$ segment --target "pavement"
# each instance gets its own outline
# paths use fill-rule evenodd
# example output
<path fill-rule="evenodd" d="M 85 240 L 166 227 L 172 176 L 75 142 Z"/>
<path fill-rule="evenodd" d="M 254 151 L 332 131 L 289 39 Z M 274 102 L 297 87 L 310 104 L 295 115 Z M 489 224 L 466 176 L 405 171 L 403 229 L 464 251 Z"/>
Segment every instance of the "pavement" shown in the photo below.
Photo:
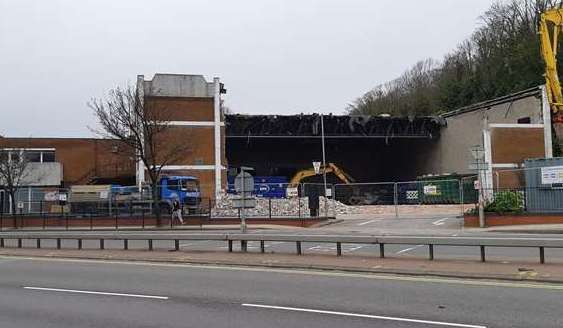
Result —
<path fill-rule="evenodd" d="M 428 277 L 410 277 L 365 273 L 207 265 L 109 261 L 74 260 L 0 257 L 0 327 L 117 327 L 250 327 L 311 327 L 315 328 L 358 327 L 406 328 L 419 327 L 507 328 L 552 327 L 563 327 L 561 314 L 562 285 L 482 280 L 449 279 Z"/>

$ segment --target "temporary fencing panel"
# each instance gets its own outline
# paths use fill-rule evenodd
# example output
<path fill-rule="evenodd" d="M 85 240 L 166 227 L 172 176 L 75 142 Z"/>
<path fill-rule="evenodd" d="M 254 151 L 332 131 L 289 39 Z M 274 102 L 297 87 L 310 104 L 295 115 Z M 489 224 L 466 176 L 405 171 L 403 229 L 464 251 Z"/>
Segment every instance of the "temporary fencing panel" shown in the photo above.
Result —
<path fill-rule="evenodd" d="M 339 184 L 335 185 L 334 195 L 334 199 L 347 205 L 395 205 L 395 183 L 390 183 L 384 182 L 382 183 L 365 183 L 343 184 Z"/>

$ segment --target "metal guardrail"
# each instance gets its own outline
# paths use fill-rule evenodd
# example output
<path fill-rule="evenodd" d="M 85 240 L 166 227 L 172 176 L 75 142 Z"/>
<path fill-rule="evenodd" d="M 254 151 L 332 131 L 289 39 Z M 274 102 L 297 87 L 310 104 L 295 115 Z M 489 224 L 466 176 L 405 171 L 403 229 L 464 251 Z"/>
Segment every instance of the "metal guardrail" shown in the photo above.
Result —
<path fill-rule="evenodd" d="M 146 241 L 148 250 L 153 251 L 153 241 L 174 241 L 174 247 L 177 252 L 180 248 L 180 241 L 200 240 L 213 241 L 227 241 L 229 252 L 233 252 L 233 242 L 240 242 L 242 252 L 246 252 L 249 241 L 259 241 L 261 254 L 265 252 L 265 242 L 294 242 L 296 246 L 296 254 L 303 255 L 301 243 L 336 243 L 336 256 L 342 256 L 342 244 L 366 244 L 379 245 L 380 258 L 385 258 L 385 245 L 427 245 L 429 260 L 434 260 L 434 246 L 455 246 L 480 247 L 481 261 L 485 263 L 486 259 L 485 247 L 494 247 L 538 248 L 540 263 L 545 264 L 545 248 L 563 248 L 563 239 L 547 238 L 520 238 L 476 237 L 431 237 L 409 236 L 362 236 L 340 235 L 294 235 L 272 234 L 185 234 L 154 236 L 143 234 L 120 234 L 116 233 L 100 234 L 44 233 L 5 233 L 0 235 L 0 248 L 5 248 L 5 240 L 17 240 L 17 247 L 22 249 L 22 240 L 36 240 L 36 248 L 41 248 L 41 240 L 57 240 L 57 249 L 61 249 L 61 240 L 77 240 L 77 249 L 82 249 L 82 241 L 87 240 L 99 240 L 99 249 L 105 249 L 105 240 L 119 240 L 123 242 L 123 249 L 127 251 L 129 241 Z"/>

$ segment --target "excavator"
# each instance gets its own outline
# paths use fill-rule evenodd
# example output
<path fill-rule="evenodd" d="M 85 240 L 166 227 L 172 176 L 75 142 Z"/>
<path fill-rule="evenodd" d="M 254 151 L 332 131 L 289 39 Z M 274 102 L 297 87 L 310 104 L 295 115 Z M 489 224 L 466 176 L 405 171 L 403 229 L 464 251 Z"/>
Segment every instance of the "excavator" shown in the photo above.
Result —
<path fill-rule="evenodd" d="M 540 36 L 541 54 L 545 64 L 545 75 L 547 96 L 553 114 L 552 121 L 554 125 L 558 125 L 563 124 L 563 95 L 561 86 L 558 75 L 557 64 L 558 40 L 559 35 L 562 31 L 563 25 L 563 8 L 558 8 L 545 11 L 541 14 L 538 31 Z"/>
<path fill-rule="evenodd" d="M 292 177 L 288 186 L 295 187 L 304 179 L 311 176 L 320 175 L 324 173 L 332 173 L 338 177 L 343 183 L 349 184 L 355 181 L 352 177 L 333 163 L 328 163 L 324 166 L 321 166 L 317 174 L 313 168 L 309 169 L 306 169 L 299 171 Z"/>

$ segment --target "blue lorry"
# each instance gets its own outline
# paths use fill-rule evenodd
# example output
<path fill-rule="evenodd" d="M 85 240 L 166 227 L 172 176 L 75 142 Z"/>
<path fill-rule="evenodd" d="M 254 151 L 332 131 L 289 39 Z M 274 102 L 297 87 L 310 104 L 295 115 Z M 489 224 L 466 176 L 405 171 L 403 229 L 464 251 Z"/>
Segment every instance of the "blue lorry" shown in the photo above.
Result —
<path fill-rule="evenodd" d="M 164 176 L 159 179 L 159 183 L 157 188 L 159 197 L 159 206 L 162 213 L 170 213 L 174 199 L 177 199 L 187 213 L 194 213 L 200 207 L 201 201 L 201 194 L 199 181 L 196 177 L 190 176 Z M 121 202 L 125 206 L 143 204 L 149 204 L 152 198 L 152 194 L 149 188 L 144 188 L 140 194 L 137 187 L 125 187 L 113 185 L 111 189 L 112 196 L 118 205 Z"/>

